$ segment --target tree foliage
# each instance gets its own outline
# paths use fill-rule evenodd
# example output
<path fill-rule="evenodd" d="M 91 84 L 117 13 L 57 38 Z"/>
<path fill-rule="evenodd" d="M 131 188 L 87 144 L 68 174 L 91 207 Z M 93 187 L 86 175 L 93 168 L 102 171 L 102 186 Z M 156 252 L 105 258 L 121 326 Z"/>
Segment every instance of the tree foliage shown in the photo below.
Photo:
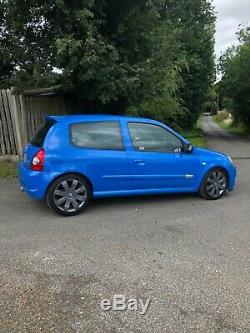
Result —
<path fill-rule="evenodd" d="M 202 0 L 166 0 L 166 14 L 177 26 L 179 30 L 179 36 L 178 41 L 187 61 L 187 65 L 182 72 L 183 84 L 180 94 L 186 108 L 190 111 L 189 123 L 190 127 L 194 123 L 201 112 L 205 110 L 206 104 L 210 98 L 210 88 L 215 78 L 214 53 L 214 38 L 215 28 L 214 24 L 215 20 L 214 9 L 210 1 Z"/>
<path fill-rule="evenodd" d="M 220 68 L 222 75 L 222 79 L 219 85 L 219 93 L 223 96 L 224 106 L 234 113 L 235 120 L 243 123 L 246 127 L 250 128 L 250 54 L 250 28 L 245 28 L 240 30 L 238 34 L 239 44 L 238 46 L 234 46 L 228 49 L 223 55 L 220 60 Z"/>
<path fill-rule="evenodd" d="M 103 112 L 122 113 L 126 112 L 153 117 L 181 127 L 188 127 L 196 120 L 208 100 L 208 92 L 214 77 L 213 41 L 215 17 L 209 0 L 95 0 L 3 0 L 0 4 L 0 45 L 0 66 L 1 84 L 7 86 L 11 84 L 20 90 L 32 87 L 42 87 L 61 84 L 65 93 L 78 99 L 89 112 Z"/>

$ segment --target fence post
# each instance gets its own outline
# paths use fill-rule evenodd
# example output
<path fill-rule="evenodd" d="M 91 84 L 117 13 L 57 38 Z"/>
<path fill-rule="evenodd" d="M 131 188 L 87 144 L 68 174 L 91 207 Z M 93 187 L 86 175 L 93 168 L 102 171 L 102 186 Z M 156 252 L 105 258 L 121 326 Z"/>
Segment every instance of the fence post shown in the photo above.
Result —
<path fill-rule="evenodd" d="M 16 144 L 17 152 L 20 156 L 22 153 L 23 145 L 21 133 L 22 129 L 21 127 L 19 114 L 17 108 L 16 99 L 15 94 L 14 96 L 8 88 L 7 92 L 7 96 L 9 101 L 10 107 L 10 111 L 12 114 L 13 119 L 14 123 L 14 130 L 16 134 Z"/>
<path fill-rule="evenodd" d="M 6 125 L 4 121 L 4 111 L 2 101 L 2 94 L 0 89 L 0 155 L 7 155 L 7 149 L 4 137 L 5 137 L 6 132 L 5 131 L 5 127 Z"/>
<path fill-rule="evenodd" d="M 20 104 L 21 116 L 22 127 L 23 131 L 23 135 L 24 145 L 27 144 L 28 140 L 28 136 L 27 119 L 27 114 L 26 110 L 25 99 L 24 95 L 19 95 Z"/>

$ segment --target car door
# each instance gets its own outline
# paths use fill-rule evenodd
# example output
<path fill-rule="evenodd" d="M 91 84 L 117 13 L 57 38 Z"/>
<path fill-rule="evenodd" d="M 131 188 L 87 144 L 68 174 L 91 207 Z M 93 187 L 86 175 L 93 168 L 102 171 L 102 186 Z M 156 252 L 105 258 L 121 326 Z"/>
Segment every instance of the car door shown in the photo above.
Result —
<path fill-rule="evenodd" d="M 90 179 L 92 186 L 93 184 L 94 195 L 106 195 L 114 193 L 112 192 L 126 191 L 131 189 L 131 180 L 129 163 L 125 149 L 119 121 L 90 121 L 71 125 L 71 144 L 74 149 L 74 163 L 78 165 L 78 169 Z"/>
<path fill-rule="evenodd" d="M 134 190 L 153 189 L 191 189 L 194 185 L 198 170 L 199 162 L 192 153 L 183 153 L 183 143 L 180 138 L 165 128 L 155 124 L 136 122 L 128 122 L 127 127 L 131 145 L 128 149 L 128 156 L 130 164 L 131 175 L 133 187 Z"/>

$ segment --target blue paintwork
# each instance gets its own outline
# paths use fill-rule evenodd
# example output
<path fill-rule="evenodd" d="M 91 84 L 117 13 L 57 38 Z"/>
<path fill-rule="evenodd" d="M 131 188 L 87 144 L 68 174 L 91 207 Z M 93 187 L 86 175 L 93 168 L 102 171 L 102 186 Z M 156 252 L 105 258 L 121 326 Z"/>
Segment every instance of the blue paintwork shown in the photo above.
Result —
<path fill-rule="evenodd" d="M 193 192 L 198 192 L 204 175 L 210 170 L 216 167 L 222 167 L 227 171 L 229 178 L 229 191 L 234 190 L 236 175 L 236 169 L 228 157 L 221 153 L 195 147 L 192 153 L 172 153 L 138 152 L 133 149 L 128 129 L 128 122 L 141 122 L 161 126 L 174 134 L 187 144 L 187 140 L 165 125 L 156 121 L 140 118 L 100 115 L 80 115 L 76 116 L 46 117 L 56 121 L 55 125 L 48 131 L 43 147 L 46 153 L 44 170 L 40 172 L 31 170 L 31 159 L 40 148 L 29 144 L 25 147 L 24 152 L 26 159 L 21 161 L 19 165 L 19 176 L 21 185 L 28 194 L 37 199 L 43 199 L 46 195 L 47 188 L 57 177 L 67 173 L 78 173 L 87 177 L 93 187 L 93 197 L 99 197 L 150 194 Z M 78 148 L 70 144 L 69 129 L 70 124 L 92 121 L 119 121 L 124 142 L 125 151 L 100 150 Z"/>

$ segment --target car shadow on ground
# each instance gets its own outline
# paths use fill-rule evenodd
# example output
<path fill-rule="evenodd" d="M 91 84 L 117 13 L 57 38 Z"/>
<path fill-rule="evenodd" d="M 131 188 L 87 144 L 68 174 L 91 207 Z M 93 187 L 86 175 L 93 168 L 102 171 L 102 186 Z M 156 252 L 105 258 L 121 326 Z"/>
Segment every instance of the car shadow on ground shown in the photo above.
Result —
<path fill-rule="evenodd" d="M 104 198 L 92 199 L 88 206 L 81 214 L 90 216 L 91 214 L 96 212 L 110 209 L 121 210 L 131 208 L 131 210 L 140 209 L 148 207 L 152 205 L 157 205 L 158 208 L 163 207 L 165 205 L 170 206 L 173 204 L 179 204 L 181 208 L 185 202 L 188 205 L 196 205 L 201 203 L 205 201 L 205 200 L 201 198 L 195 193 L 186 194 L 170 194 L 156 195 L 134 196 L 116 197 Z M 58 215 L 48 208 L 44 200 L 39 201 L 28 199 L 29 201 L 28 205 L 32 204 L 33 208 L 36 209 L 38 214 L 58 216 Z"/>
<path fill-rule="evenodd" d="M 158 203 L 158 204 L 175 202 L 175 203 L 179 201 L 180 202 L 190 200 L 195 201 L 193 200 L 199 201 L 201 198 L 196 194 L 190 193 L 192 194 L 186 194 L 180 193 L 182 194 L 173 194 L 151 195 L 129 196 L 120 197 L 104 198 L 93 199 L 91 203 L 92 208 L 93 207 L 112 206 L 120 206 L 118 205 L 127 206 L 137 206 L 154 204 Z"/>
<path fill-rule="evenodd" d="M 152 209 L 162 208 L 164 206 L 169 208 L 174 206 L 180 208 L 186 206 L 186 207 L 213 204 L 229 199 L 231 194 L 228 192 L 226 192 L 222 199 L 216 200 L 206 200 L 200 197 L 198 193 L 190 193 L 170 194 L 154 195 L 136 196 L 104 198 L 100 198 L 92 200 L 84 213 L 88 213 L 95 212 L 99 210 L 108 209 L 115 209 L 124 208 L 138 209 L 147 208 L 152 206 Z"/>

